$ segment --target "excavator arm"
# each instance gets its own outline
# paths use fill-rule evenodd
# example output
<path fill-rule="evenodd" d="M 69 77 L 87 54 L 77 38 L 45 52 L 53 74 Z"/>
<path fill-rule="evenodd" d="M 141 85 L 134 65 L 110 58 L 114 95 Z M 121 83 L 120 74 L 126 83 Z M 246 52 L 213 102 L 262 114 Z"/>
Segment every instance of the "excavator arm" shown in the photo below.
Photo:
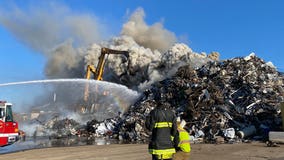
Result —
<path fill-rule="evenodd" d="M 86 75 L 86 79 L 90 79 L 91 77 L 91 73 L 95 74 L 96 70 L 95 70 L 94 66 L 90 65 L 87 65 Z"/>
<path fill-rule="evenodd" d="M 102 48 L 101 51 L 101 55 L 100 55 L 98 63 L 96 69 L 94 77 L 97 80 L 102 80 L 103 73 L 104 73 L 105 57 L 108 53 L 108 55 L 111 54 L 119 54 L 124 55 L 128 60 L 129 56 L 129 52 L 128 51 L 124 51 L 114 50 L 106 48 Z"/>
<path fill-rule="evenodd" d="M 115 50 L 107 48 L 101 48 L 101 53 L 99 57 L 99 61 L 98 62 L 96 68 L 92 65 L 88 65 L 87 67 L 86 74 L 86 79 L 90 79 L 91 77 L 91 73 L 93 73 L 94 79 L 97 80 L 103 80 L 104 67 L 105 65 L 106 60 L 105 56 L 111 54 L 119 54 L 124 55 L 128 60 L 129 56 L 129 52 L 127 51 L 123 51 Z M 84 96 L 84 100 L 86 101 L 88 100 L 89 92 L 89 86 L 87 83 L 85 90 Z"/>
<path fill-rule="evenodd" d="M 95 76 L 96 71 L 94 67 L 95 66 L 89 65 L 87 65 L 86 73 L 86 77 L 85 75 L 86 79 L 88 79 L 88 81 L 91 77 L 91 74 L 92 72 Z M 88 100 L 89 94 L 89 83 L 87 83 L 85 87 L 84 96 L 84 101 L 86 102 Z"/>
<path fill-rule="evenodd" d="M 119 54 L 124 55 L 128 60 L 129 56 L 129 52 L 127 51 L 122 51 L 114 50 L 106 48 L 102 48 L 101 51 L 101 55 L 99 56 L 99 60 L 97 64 L 96 69 L 94 66 L 90 65 L 87 66 L 86 77 L 86 79 L 90 79 L 91 77 L 91 73 L 93 73 L 95 81 L 96 80 L 102 80 L 102 77 L 104 72 L 104 68 L 106 60 L 105 61 L 105 56 L 111 54 Z"/>

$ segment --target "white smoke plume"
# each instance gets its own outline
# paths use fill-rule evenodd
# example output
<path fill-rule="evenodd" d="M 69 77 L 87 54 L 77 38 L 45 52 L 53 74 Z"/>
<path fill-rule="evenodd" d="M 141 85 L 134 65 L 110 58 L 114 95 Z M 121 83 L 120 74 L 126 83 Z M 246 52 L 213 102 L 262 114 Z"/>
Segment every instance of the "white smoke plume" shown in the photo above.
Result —
<path fill-rule="evenodd" d="M 125 50 L 130 52 L 130 56 L 126 62 L 122 62 L 122 57 L 119 55 L 109 55 L 106 63 L 105 70 L 107 70 L 105 78 L 106 77 L 110 81 L 123 84 L 133 89 L 137 90 L 142 91 L 146 89 L 153 83 L 160 80 L 172 75 L 176 72 L 177 68 L 182 65 L 191 63 L 194 67 L 198 67 L 205 63 L 209 60 L 206 55 L 201 55 L 192 51 L 187 45 L 181 43 L 181 44 L 176 43 L 165 52 L 163 53 L 157 50 L 153 50 L 144 47 L 137 44 L 132 37 L 127 36 L 113 37 L 109 42 L 103 45 L 109 48 L 117 50 Z M 89 47 L 85 59 L 86 64 L 90 64 L 95 65 L 98 63 L 98 58 L 100 54 L 100 50 L 102 46 L 95 44 Z"/>
<path fill-rule="evenodd" d="M 150 49 L 154 50 L 157 49 L 162 52 L 166 51 L 168 49 L 176 42 L 177 42 L 177 39 L 174 33 L 169 31 L 162 26 L 164 25 L 160 22 L 156 23 L 151 26 L 147 25 L 145 21 L 144 20 L 145 14 L 143 9 L 142 8 L 138 8 L 131 16 L 128 22 L 124 24 L 121 33 L 123 35 L 127 35 L 133 38 L 138 44 Z"/>
<path fill-rule="evenodd" d="M 106 71 L 104 77 L 110 81 L 123 84 L 133 89 L 142 91 L 148 88 L 151 84 L 174 74 L 178 67 L 186 63 L 192 63 L 193 67 L 197 67 L 205 63 L 209 60 L 205 55 L 201 55 L 192 51 L 187 45 L 175 43 L 177 40 L 175 34 L 164 28 L 162 24 L 158 22 L 152 25 L 147 25 L 144 20 L 145 14 L 143 8 L 138 8 L 130 17 L 128 21 L 123 26 L 120 37 L 113 37 L 110 41 L 99 44 L 93 43 L 87 50 L 87 54 L 85 57 L 85 64 L 97 65 L 101 47 L 106 47 L 117 50 L 130 51 L 130 56 L 127 62 L 123 62 L 121 56 L 117 55 L 109 55 L 105 68 Z"/>

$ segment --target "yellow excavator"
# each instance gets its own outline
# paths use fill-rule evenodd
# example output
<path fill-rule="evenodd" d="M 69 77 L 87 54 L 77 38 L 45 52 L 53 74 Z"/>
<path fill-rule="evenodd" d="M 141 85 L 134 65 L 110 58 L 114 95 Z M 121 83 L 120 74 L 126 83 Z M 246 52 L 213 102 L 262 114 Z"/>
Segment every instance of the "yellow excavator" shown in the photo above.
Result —
<path fill-rule="evenodd" d="M 91 73 L 93 73 L 93 79 L 98 80 L 103 80 L 103 76 L 105 63 L 107 58 L 105 57 L 108 56 L 110 54 L 116 54 L 116 55 L 120 54 L 124 56 L 124 58 L 128 59 L 129 57 L 129 52 L 127 51 L 123 51 L 115 50 L 107 48 L 101 48 L 101 53 L 99 57 L 99 61 L 98 62 L 96 68 L 92 65 L 87 65 L 86 74 L 86 79 L 91 79 Z M 84 100 L 86 104 L 88 103 L 89 93 L 89 84 L 87 83 L 84 94 Z"/>

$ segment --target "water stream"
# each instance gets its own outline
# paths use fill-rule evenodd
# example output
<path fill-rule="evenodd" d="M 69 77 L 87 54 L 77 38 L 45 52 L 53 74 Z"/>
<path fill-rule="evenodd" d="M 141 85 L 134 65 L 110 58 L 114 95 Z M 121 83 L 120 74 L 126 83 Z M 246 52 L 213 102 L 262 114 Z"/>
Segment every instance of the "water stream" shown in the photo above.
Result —
<path fill-rule="evenodd" d="M 0 84 L 0 88 L 13 86 L 14 89 L 16 85 L 20 87 L 24 86 L 28 93 L 33 93 L 29 86 L 40 86 L 43 91 L 43 95 L 36 95 L 32 104 L 22 106 L 18 104 L 13 106 L 14 111 L 19 107 L 26 107 L 26 114 L 31 114 L 32 111 L 37 110 L 43 113 L 47 113 L 47 114 L 55 112 L 59 114 L 63 117 L 66 117 L 74 119 L 82 124 L 93 118 L 101 120 L 117 116 L 117 112 L 125 112 L 131 104 L 133 104 L 139 96 L 139 93 L 130 89 L 125 86 L 113 83 L 102 81 L 79 79 L 49 79 L 47 80 L 38 80 L 6 83 Z M 0 148 L 0 153 L 6 153 L 28 149 L 47 147 L 52 147 L 58 144 L 62 146 L 71 145 L 86 145 L 91 144 L 96 145 L 109 143 L 104 140 L 90 141 L 70 140 L 66 140 L 63 142 L 54 142 L 47 139 L 43 139 L 39 141 L 30 140 L 23 142 L 18 142 L 12 145 Z M 77 114 L 80 103 L 84 102 L 84 98 L 86 90 L 86 86 L 91 104 L 86 104 L 92 116 L 85 114 Z M 35 131 L 38 124 L 33 124 L 19 121 L 19 128 L 25 131 L 27 136 L 31 136 Z M 45 120 L 39 119 L 43 122 L 47 122 L 51 116 L 45 116 Z M 22 96 L 33 96 L 30 94 L 26 94 Z M 17 90 L 11 90 L 17 92 Z M 91 105 L 94 108 L 90 108 Z"/>
<path fill-rule="evenodd" d="M 37 98 L 37 99 L 33 105 L 40 105 L 44 106 L 48 103 L 53 103 L 50 101 L 56 102 L 61 105 L 69 105 L 73 105 L 76 103 L 82 102 L 86 97 L 86 93 L 88 96 L 88 101 L 93 101 L 93 103 L 100 103 L 109 102 L 109 105 L 117 106 L 121 112 L 124 112 L 130 104 L 134 102 L 138 97 L 139 93 L 130 89 L 125 86 L 114 83 L 107 82 L 103 81 L 90 80 L 82 79 L 49 79 L 47 80 L 39 80 L 16 82 L 6 83 L 0 84 L 0 87 L 14 86 L 18 85 L 23 86 L 29 85 L 46 86 L 46 87 L 42 89 L 44 94 Z M 32 90 L 29 90 L 29 88 L 26 88 L 28 94 L 28 91 L 32 96 Z M 25 96 L 30 96 L 28 95 L 22 95 Z M 14 107 L 19 107 L 18 105 Z M 17 90 L 14 91 L 17 92 Z"/>

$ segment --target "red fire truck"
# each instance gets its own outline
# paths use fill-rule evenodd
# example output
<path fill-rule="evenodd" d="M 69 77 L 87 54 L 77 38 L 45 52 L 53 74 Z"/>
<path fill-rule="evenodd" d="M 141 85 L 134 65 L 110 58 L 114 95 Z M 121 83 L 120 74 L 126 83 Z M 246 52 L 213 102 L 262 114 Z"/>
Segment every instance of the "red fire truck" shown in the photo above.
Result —
<path fill-rule="evenodd" d="M 13 120 L 12 104 L 5 101 L 0 101 L 0 147 L 1 147 L 12 144 L 17 141 L 19 137 L 18 128 L 18 123 Z"/>

